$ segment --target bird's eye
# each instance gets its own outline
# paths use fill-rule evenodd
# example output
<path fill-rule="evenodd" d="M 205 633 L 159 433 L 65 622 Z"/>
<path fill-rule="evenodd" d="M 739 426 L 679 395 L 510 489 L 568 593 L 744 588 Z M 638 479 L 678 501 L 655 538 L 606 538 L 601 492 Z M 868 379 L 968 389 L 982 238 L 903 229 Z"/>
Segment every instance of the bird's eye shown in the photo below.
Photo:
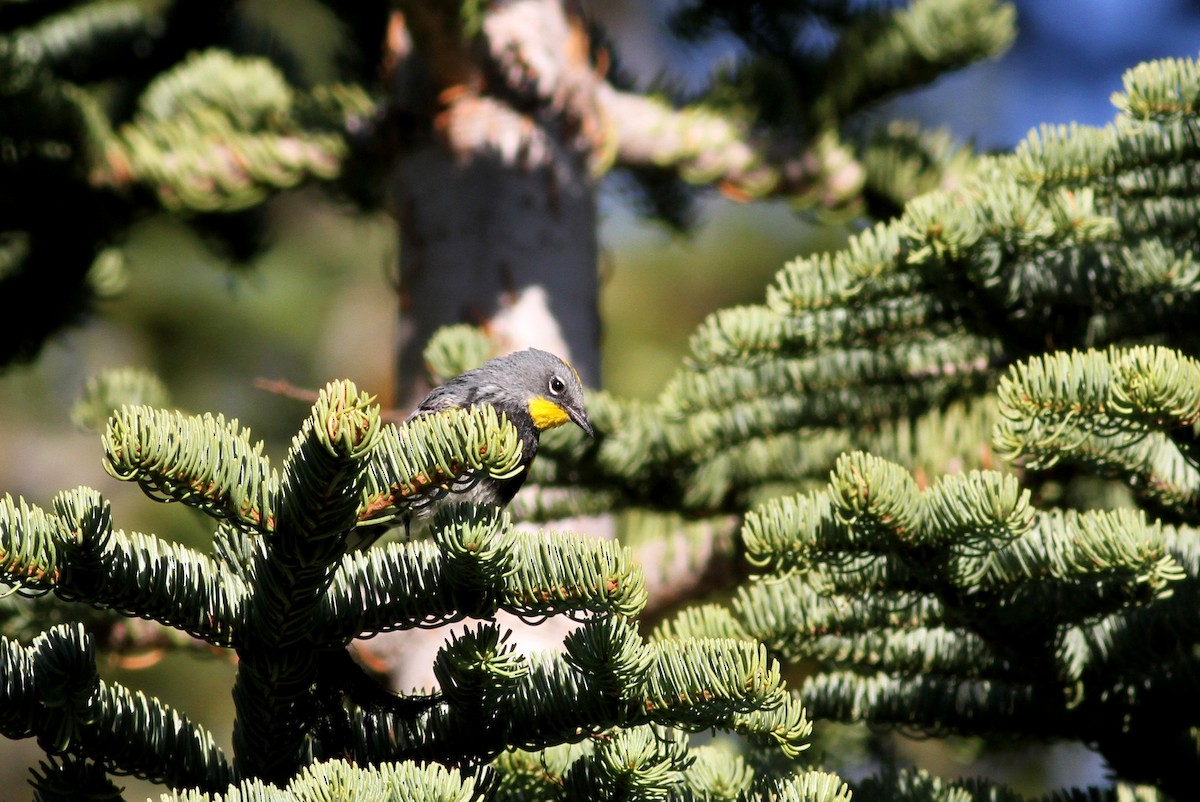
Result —
<path fill-rule="evenodd" d="M 565 382 L 557 376 L 552 376 L 549 381 L 548 386 L 549 392 L 553 395 L 560 395 L 565 391 L 566 387 Z"/>

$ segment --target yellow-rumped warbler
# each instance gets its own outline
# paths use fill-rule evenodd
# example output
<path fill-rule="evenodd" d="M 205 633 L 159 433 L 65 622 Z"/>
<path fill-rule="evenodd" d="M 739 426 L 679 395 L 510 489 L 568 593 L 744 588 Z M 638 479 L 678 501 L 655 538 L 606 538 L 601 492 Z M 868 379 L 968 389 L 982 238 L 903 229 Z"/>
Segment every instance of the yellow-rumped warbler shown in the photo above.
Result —
<path fill-rule="evenodd" d="M 504 506 L 511 501 L 525 481 L 538 449 L 540 432 L 572 422 L 590 436 L 595 436 L 584 407 L 584 391 L 578 373 L 560 358 L 546 351 L 530 348 L 490 360 L 479 368 L 467 371 L 431 391 L 409 416 L 407 420 L 449 409 L 491 405 L 514 425 L 522 442 L 521 470 L 508 479 L 478 478 L 467 486 L 450 488 L 433 502 L 418 506 L 403 520 L 407 532 L 411 520 L 422 520 L 432 516 L 440 501 L 456 501 Z M 382 526 L 365 526 L 351 533 L 348 548 L 367 548 L 387 530 Z"/>

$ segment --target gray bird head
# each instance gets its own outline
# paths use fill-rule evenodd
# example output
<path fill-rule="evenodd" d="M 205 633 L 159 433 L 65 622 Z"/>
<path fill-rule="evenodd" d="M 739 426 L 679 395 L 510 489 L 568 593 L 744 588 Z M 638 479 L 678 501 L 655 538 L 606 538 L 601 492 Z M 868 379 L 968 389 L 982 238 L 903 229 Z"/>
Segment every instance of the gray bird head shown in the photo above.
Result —
<path fill-rule="evenodd" d="M 595 435 L 585 412 L 583 386 L 577 373 L 567 362 L 548 352 L 532 348 L 494 359 L 479 370 L 490 372 L 520 398 L 538 431 L 542 431 L 572 422 L 590 436 Z"/>
<path fill-rule="evenodd" d="M 510 419 L 515 415 L 526 417 L 536 433 L 573 422 L 591 437 L 595 435 L 585 412 L 583 387 L 577 372 L 560 358 L 546 351 L 530 348 L 493 359 L 478 368 L 461 374 L 432 392 L 413 414 L 420 414 L 453 406 L 469 406 L 482 403 L 490 404 L 509 415 Z"/>

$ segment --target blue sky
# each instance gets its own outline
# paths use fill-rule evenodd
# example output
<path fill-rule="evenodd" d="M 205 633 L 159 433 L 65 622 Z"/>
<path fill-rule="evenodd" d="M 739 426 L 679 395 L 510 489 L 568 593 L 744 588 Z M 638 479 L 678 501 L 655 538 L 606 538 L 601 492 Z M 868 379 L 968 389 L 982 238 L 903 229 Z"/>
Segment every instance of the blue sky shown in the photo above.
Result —
<path fill-rule="evenodd" d="M 1200 54 L 1200 0 L 1017 0 L 1018 38 L 1012 49 L 999 60 L 971 66 L 885 110 L 890 115 L 898 112 L 933 125 L 947 125 L 962 138 L 973 138 L 983 148 L 1010 148 L 1038 124 L 1075 122 L 1102 126 L 1115 116 L 1109 97 L 1120 88 L 1123 70 L 1142 61 L 1169 56 L 1194 57 Z M 690 71 L 711 66 L 711 59 L 731 52 L 728 42 L 712 41 L 697 48 L 680 47 L 666 35 L 661 22 L 676 0 L 609 0 L 591 6 L 616 40 L 625 66 L 648 78 L 661 70 L 685 82 Z"/>
<path fill-rule="evenodd" d="M 963 138 L 973 137 L 980 147 L 1010 148 L 1040 123 L 1079 123 L 1099 126 L 1111 121 L 1115 113 L 1109 99 L 1112 92 L 1121 90 L 1121 75 L 1126 69 L 1142 61 L 1165 57 L 1196 57 L 1200 52 L 1200 3 L 1193 0 L 1022 0 L 1018 1 L 1018 42 L 998 61 L 977 65 L 944 79 L 900 106 L 929 124 L 945 124 Z"/>

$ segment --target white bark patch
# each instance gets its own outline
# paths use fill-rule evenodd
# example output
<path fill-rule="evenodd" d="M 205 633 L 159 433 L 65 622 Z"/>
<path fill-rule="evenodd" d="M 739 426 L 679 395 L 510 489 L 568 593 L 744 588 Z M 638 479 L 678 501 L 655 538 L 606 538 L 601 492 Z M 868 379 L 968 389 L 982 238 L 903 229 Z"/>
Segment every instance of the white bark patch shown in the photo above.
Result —
<path fill-rule="evenodd" d="M 532 285 L 515 292 L 506 293 L 501 310 L 489 322 L 489 331 L 507 351 L 515 351 L 535 347 L 552 352 L 567 361 L 571 362 L 571 353 L 557 320 L 551 312 L 548 293 L 541 285 Z"/>

